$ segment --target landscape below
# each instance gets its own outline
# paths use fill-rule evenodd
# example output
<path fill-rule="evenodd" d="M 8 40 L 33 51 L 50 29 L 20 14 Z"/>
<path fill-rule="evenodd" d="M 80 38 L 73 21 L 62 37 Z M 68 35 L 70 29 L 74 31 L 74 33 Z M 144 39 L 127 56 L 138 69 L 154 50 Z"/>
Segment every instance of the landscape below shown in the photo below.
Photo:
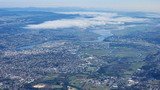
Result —
<path fill-rule="evenodd" d="M 15 9 L 1 9 L 0 12 L 0 79 L 0 90 L 42 90 L 88 90 L 160 90 L 160 19 L 159 14 L 154 13 L 134 12 L 121 12 L 88 10 L 64 12 L 60 12 L 63 9 L 54 11 L 55 9 L 47 11 L 48 10 L 37 10 Z"/>

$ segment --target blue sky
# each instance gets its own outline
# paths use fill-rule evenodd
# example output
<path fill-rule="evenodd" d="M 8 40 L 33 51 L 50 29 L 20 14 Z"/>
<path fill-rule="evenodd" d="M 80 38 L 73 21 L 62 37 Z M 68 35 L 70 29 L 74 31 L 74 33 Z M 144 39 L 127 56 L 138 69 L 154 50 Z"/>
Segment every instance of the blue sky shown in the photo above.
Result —
<path fill-rule="evenodd" d="M 160 0 L 0 0 L 0 7 L 75 7 L 92 8 L 104 8 L 120 10 L 130 10 L 143 11 L 156 12 L 160 12 Z"/>

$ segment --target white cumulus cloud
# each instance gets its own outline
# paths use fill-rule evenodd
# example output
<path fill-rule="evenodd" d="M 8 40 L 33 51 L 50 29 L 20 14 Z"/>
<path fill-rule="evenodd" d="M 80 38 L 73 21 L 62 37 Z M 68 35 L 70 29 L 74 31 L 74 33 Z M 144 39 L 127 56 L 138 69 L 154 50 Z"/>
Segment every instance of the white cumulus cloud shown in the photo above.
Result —
<path fill-rule="evenodd" d="M 79 28 L 86 28 L 96 26 L 103 26 L 107 24 L 124 24 L 126 22 L 142 22 L 146 20 L 147 19 L 140 18 L 124 17 L 115 17 L 118 16 L 116 13 L 109 13 L 93 12 L 63 12 L 63 14 L 78 14 L 82 16 L 80 17 L 79 17 L 72 19 L 64 19 L 51 21 L 47 21 L 43 23 L 39 24 L 34 24 L 28 25 L 24 28 L 31 29 L 51 29 L 68 28 L 76 27 Z M 84 16 L 90 16 L 93 18 L 87 18 Z"/>

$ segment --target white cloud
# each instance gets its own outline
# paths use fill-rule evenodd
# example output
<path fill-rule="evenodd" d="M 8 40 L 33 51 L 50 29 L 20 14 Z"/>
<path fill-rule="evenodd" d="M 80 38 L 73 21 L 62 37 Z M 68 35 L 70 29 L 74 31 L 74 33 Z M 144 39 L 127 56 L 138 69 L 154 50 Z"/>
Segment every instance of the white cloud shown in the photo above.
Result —
<path fill-rule="evenodd" d="M 64 19 L 62 20 L 48 21 L 41 24 L 32 25 L 28 25 L 27 28 L 32 29 L 53 29 L 64 28 L 77 27 L 84 28 L 90 26 L 90 24 L 88 23 L 91 23 L 86 20 L 82 19 Z"/>
<path fill-rule="evenodd" d="M 31 29 L 51 29 L 68 28 L 76 27 L 79 28 L 86 28 L 96 26 L 103 26 L 107 24 L 124 24 L 126 22 L 142 22 L 146 20 L 147 19 L 140 18 L 124 17 L 116 17 L 114 16 L 119 16 L 115 13 L 109 13 L 93 12 L 63 12 L 63 14 L 78 14 L 82 16 L 77 18 L 71 19 L 64 19 L 51 21 L 47 21 L 43 23 L 39 24 L 28 25 L 24 28 Z M 87 18 L 84 16 L 90 16 L 93 18 Z"/>
<path fill-rule="evenodd" d="M 150 14 L 147 14 L 146 17 L 153 18 L 160 18 L 160 14 L 154 13 Z"/>

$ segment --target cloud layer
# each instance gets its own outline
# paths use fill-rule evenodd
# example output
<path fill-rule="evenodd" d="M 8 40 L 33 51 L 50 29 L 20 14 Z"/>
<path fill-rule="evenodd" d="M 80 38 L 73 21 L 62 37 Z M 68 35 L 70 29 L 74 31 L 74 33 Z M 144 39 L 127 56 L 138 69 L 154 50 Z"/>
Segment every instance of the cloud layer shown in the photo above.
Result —
<path fill-rule="evenodd" d="M 65 12 L 62 14 L 78 14 L 82 17 L 73 18 L 75 19 L 64 19 L 51 21 L 47 21 L 43 23 L 39 24 L 36 24 L 28 25 L 24 28 L 31 29 L 53 29 L 68 28 L 72 28 L 74 27 L 79 28 L 83 28 L 83 29 L 91 27 L 99 26 L 103 26 L 109 24 L 124 24 L 126 22 L 143 22 L 147 19 L 140 18 L 124 17 L 117 17 L 119 16 L 115 13 L 109 13 L 93 12 Z M 90 17 L 92 18 L 87 18 Z"/>

